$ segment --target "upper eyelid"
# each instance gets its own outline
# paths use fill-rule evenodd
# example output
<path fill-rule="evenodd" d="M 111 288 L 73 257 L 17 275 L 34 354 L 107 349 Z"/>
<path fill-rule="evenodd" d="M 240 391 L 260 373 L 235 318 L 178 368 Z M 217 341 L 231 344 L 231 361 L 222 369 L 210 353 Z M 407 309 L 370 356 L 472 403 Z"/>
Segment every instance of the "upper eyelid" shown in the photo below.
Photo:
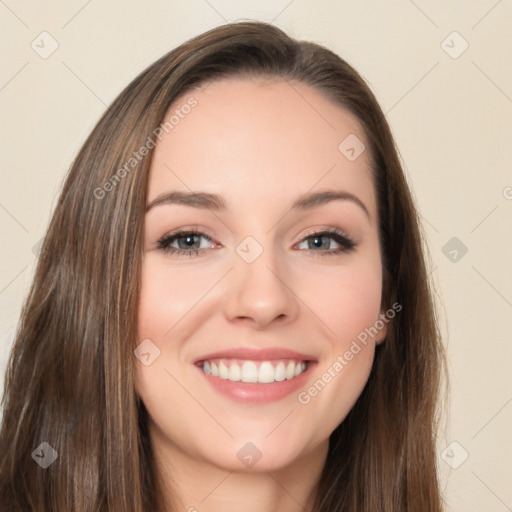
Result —
<path fill-rule="evenodd" d="M 350 242 L 356 244 L 355 240 L 343 230 L 339 228 L 329 227 L 325 227 L 321 228 L 312 228 L 304 233 L 301 237 L 295 244 L 303 241 L 306 239 L 316 235 L 336 235 L 344 237 Z M 219 243 L 213 237 L 209 235 L 201 229 L 189 228 L 185 228 L 167 234 L 161 237 L 158 242 L 172 239 L 176 239 L 190 234 L 205 238 L 214 243 Z M 189 249 L 192 250 L 201 250 L 199 249 Z"/>
<path fill-rule="evenodd" d="M 352 241 L 352 237 L 344 230 L 339 228 L 329 227 L 323 228 L 312 228 L 302 235 L 301 240 L 308 237 L 321 234 L 337 234 L 343 236 L 348 239 Z"/>

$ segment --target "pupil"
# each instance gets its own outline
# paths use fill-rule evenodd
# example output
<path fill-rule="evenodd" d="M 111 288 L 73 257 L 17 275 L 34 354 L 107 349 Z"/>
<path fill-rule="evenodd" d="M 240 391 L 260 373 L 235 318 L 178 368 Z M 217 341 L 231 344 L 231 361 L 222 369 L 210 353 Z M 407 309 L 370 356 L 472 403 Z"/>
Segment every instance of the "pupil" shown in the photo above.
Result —
<path fill-rule="evenodd" d="M 314 239 L 314 245 L 317 247 L 321 247 L 323 245 L 321 239 L 325 237 L 317 236 L 315 236 Z"/>
<path fill-rule="evenodd" d="M 194 245 L 194 241 L 193 240 L 195 236 L 196 235 L 186 235 L 185 238 L 185 243 L 189 246 Z"/>

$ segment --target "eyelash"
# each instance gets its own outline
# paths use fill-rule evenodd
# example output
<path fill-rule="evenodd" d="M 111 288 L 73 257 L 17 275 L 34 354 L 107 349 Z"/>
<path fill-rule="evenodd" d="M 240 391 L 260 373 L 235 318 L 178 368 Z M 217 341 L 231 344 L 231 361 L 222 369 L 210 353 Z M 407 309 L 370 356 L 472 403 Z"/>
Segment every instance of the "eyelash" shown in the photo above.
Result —
<path fill-rule="evenodd" d="M 316 251 L 311 249 L 307 249 L 314 256 L 322 257 L 339 255 L 343 253 L 347 253 L 353 251 L 356 246 L 356 244 L 350 237 L 340 230 L 336 229 L 326 230 L 314 231 L 305 235 L 299 243 L 301 243 L 311 238 L 316 238 L 325 237 L 330 238 L 340 245 L 340 248 L 323 251 Z M 210 242 L 214 241 L 205 234 L 196 230 L 182 230 L 162 237 L 157 243 L 157 249 L 166 253 L 170 253 L 179 256 L 185 256 L 189 257 L 198 256 L 205 249 L 178 249 L 170 246 L 170 244 L 181 237 L 190 236 L 196 236 L 203 237 Z"/>

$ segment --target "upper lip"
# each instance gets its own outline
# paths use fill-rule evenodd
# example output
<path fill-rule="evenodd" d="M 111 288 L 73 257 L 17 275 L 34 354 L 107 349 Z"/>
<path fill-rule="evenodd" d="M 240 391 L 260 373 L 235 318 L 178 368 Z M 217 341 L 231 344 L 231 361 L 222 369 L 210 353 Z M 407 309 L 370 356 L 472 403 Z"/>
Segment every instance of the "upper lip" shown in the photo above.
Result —
<path fill-rule="evenodd" d="M 202 361 L 217 359 L 230 359 L 253 360 L 260 360 L 290 359 L 304 361 L 317 361 L 314 356 L 287 349 L 276 347 L 272 347 L 260 349 L 242 348 L 240 347 L 213 352 L 200 357 L 194 360 L 195 365 L 196 364 Z"/>

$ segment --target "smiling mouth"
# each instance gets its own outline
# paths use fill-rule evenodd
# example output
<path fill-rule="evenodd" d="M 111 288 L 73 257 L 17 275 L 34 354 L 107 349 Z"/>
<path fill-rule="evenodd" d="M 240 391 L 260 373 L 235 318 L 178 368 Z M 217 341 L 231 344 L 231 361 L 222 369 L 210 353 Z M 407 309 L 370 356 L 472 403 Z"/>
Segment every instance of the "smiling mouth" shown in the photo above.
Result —
<path fill-rule="evenodd" d="M 222 358 L 200 361 L 196 364 L 207 375 L 218 378 L 222 380 L 229 380 L 234 382 L 257 383 L 267 384 L 275 382 L 281 382 L 287 380 L 292 380 L 306 371 L 309 365 L 310 361 L 287 359 L 260 361 L 251 360 L 229 359 Z"/>

